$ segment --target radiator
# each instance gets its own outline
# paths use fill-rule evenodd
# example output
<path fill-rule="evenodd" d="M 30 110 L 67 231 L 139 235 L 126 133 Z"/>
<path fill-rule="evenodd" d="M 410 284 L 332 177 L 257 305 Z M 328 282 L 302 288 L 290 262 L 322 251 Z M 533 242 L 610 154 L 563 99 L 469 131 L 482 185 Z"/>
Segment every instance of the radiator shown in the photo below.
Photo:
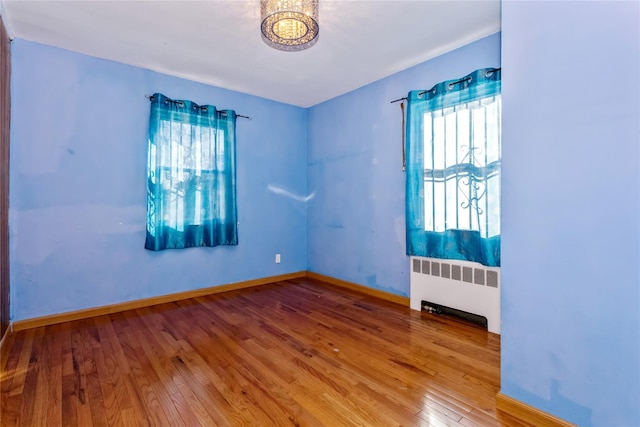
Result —
<path fill-rule="evenodd" d="M 410 307 L 415 310 L 422 310 L 422 301 L 426 301 L 487 318 L 487 327 L 489 331 L 498 334 L 500 333 L 500 268 L 487 267 L 477 263 L 464 261 L 435 259 L 418 257 L 411 257 L 410 290 Z"/>

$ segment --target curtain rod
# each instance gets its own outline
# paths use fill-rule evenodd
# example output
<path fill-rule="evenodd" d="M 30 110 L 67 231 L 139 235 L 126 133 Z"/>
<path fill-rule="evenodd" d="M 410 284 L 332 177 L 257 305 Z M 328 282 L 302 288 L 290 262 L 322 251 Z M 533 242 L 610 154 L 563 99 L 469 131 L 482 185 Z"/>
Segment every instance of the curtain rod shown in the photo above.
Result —
<path fill-rule="evenodd" d="M 471 78 L 467 76 L 463 78 L 456 81 L 450 83 L 450 85 L 461 83 Z M 389 103 L 395 103 L 401 101 L 407 100 L 408 99 L 407 97 L 403 97 L 392 101 Z M 501 70 L 501 67 L 497 67 L 499 68 L 494 68 L 489 71 L 497 71 Z M 417 95 L 421 95 L 429 91 L 422 91 Z"/>
<path fill-rule="evenodd" d="M 248 120 L 252 120 L 253 119 L 249 116 L 241 115 L 236 113 L 236 117 L 243 118 Z M 145 94 L 144 96 L 151 101 L 153 100 L 153 96 L 151 95 L 147 95 Z"/>

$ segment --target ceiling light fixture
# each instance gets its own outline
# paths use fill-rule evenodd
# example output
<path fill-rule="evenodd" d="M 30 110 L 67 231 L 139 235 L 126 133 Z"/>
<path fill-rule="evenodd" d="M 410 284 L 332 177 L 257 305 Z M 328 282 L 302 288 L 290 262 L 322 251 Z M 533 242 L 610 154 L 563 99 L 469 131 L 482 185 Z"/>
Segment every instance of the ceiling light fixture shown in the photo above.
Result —
<path fill-rule="evenodd" d="M 263 42 L 276 49 L 286 51 L 300 51 L 311 47 L 317 42 L 319 33 L 318 12 L 318 0 L 261 0 L 261 30 Z"/>

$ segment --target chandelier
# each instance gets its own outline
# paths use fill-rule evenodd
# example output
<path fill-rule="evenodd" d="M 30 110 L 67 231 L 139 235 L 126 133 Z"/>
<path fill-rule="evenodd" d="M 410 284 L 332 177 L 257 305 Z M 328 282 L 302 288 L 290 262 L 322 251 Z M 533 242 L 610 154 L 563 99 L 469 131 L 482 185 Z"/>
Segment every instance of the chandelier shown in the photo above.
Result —
<path fill-rule="evenodd" d="M 261 0 L 261 30 L 263 42 L 276 49 L 286 51 L 298 51 L 306 49 L 312 46 L 317 42 L 319 33 L 318 14 L 318 0 Z"/>

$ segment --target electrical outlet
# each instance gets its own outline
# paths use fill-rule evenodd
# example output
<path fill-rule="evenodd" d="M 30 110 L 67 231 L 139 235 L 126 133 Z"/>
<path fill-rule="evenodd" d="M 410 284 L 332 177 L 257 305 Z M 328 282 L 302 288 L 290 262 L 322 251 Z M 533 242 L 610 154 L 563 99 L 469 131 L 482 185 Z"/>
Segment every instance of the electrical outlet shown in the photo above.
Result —
<path fill-rule="evenodd" d="M 281 261 L 281 254 L 277 253 L 275 256 L 275 263 L 280 263 Z"/>

